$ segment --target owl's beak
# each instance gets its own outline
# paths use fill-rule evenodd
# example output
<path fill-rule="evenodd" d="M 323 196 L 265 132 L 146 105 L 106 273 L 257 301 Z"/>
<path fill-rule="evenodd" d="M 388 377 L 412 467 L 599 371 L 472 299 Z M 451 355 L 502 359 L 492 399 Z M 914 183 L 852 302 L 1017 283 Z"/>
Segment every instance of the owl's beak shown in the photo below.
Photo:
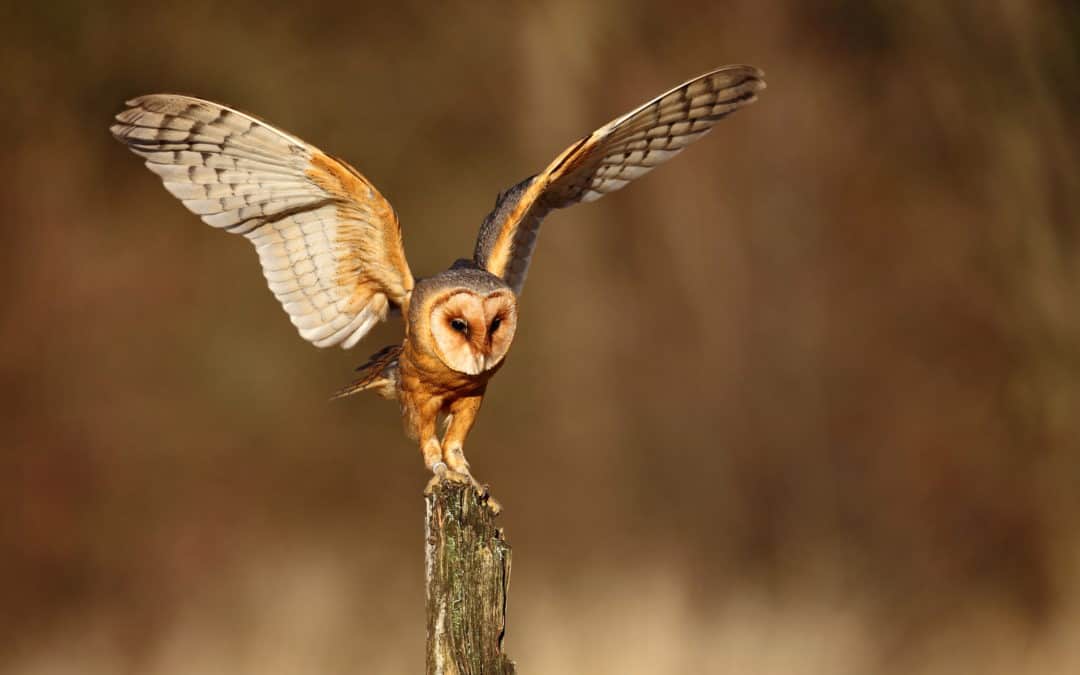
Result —
<path fill-rule="evenodd" d="M 483 370 L 486 371 L 491 369 L 498 365 L 502 359 L 489 351 L 486 352 L 483 358 Z"/>

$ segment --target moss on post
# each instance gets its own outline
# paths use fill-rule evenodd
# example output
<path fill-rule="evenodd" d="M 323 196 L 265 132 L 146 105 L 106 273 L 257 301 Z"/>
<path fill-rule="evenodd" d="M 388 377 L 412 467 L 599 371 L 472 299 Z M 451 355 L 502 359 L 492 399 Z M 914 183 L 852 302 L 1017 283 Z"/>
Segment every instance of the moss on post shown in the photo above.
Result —
<path fill-rule="evenodd" d="M 461 483 L 443 481 L 434 486 L 426 496 L 427 675 L 514 675 L 514 663 L 501 651 L 505 631 L 505 613 L 511 561 L 511 549 L 494 523 L 495 516 L 484 498 L 478 497 L 474 489 Z"/>

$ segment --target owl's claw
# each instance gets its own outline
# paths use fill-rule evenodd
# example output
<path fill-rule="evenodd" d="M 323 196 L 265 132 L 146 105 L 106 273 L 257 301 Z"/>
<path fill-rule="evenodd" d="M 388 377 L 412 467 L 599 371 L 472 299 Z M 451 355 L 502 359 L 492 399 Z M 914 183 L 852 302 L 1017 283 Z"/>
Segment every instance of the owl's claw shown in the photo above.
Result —
<path fill-rule="evenodd" d="M 488 486 L 480 483 L 472 476 L 466 466 L 462 472 L 466 476 L 468 481 L 475 491 L 479 499 L 487 505 L 494 515 L 498 515 L 502 508 L 498 501 L 491 497 Z"/>
<path fill-rule="evenodd" d="M 477 496 L 483 500 L 490 497 L 488 486 L 480 483 L 474 478 L 469 470 L 467 465 L 466 465 L 458 469 L 457 473 L 465 476 L 476 492 Z"/>
<path fill-rule="evenodd" d="M 431 467 L 434 475 L 429 481 L 424 491 L 424 495 L 430 495 L 436 486 L 445 481 L 449 481 L 466 484 L 473 484 L 470 476 L 449 469 L 445 463 L 441 462 L 437 462 Z"/>
<path fill-rule="evenodd" d="M 474 482 L 471 476 L 465 473 L 448 469 L 438 477 L 442 480 L 451 481 L 466 484 L 473 484 Z"/>
<path fill-rule="evenodd" d="M 484 495 L 483 500 L 493 515 L 497 515 L 501 512 L 502 508 L 500 503 L 488 494 Z M 485 494 L 486 492 L 486 485 L 485 487 Z"/>
<path fill-rule="evenodd" d="M 437 462 L 431 467 L 434 474 L 425 487 L 424 494 L 428 495 L 432 494 L 436 486 L 445 481 L 450 481 L 470 485 L 474 490 L 479 500 L 487 505 L 494 515 L 500 514 L 502 508 L 500 504 L 490 496 L 489 487 L 478 482 L 467 470 L 463 472 L 451 470 L 442 462 Z"/>

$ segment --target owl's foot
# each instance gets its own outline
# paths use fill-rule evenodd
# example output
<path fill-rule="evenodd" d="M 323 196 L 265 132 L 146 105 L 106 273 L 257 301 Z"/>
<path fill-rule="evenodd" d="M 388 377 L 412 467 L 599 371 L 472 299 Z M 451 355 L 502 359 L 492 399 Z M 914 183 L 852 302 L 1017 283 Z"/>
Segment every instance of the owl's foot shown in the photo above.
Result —
<path fill-rule="evenodd" d="M 468 481 L 472 486 L 480 500 L 487 505 L 494 515 L 498 515 L 501 512 L 502 508 L 498 501 L 491 497 L 489 489 L 487 485 L 479 483 L 470 473 L 467 465 L 466 465 L 454 473 L 466 476 Z"/>
<path fill-rule="evenodd" d="M 445 481 L 450 481 L 470 484 L 470 477 L 455 471 L 450 470 L 445 462 L 438 461 L 429 466 L 433 474 L 424 491 L 424 495 L 430 495 L 436 486 Z"/>
<path fill-rule="evenodd" d="M 470 485 L 475 491 L 480 501 L 486 504 L 495 516 L 501 512 L 501 506 L 495 499 L 491 497 L 487 486 L 479 483 L 471 474 L 466 467 L 464 471 L 457 471 L 449 469 L 444 462 L 437 462 L 431 467 L 434 474 L 429 481 L 424 491 L 424 495 L 430 495 L 436 486 L 445 480 Z"/>

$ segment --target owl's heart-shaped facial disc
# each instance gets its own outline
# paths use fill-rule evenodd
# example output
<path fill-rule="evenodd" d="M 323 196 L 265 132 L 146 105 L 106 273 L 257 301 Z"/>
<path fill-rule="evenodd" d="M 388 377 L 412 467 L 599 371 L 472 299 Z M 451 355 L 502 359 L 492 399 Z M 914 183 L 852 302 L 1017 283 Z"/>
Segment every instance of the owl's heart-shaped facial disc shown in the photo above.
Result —
<path fill-rule="evenodd" d="M 484 295 L 467 290 L 461 290 L 436 303 L 430 315 L 430 327 L 438 355 L 445 365 L 455 371 L 471 375 L 477 375 L 493 368 L 499 364 L 509 350 L 516 328 L 516 303 L 513 293 L 508 290 L 500 290 Z"/>

